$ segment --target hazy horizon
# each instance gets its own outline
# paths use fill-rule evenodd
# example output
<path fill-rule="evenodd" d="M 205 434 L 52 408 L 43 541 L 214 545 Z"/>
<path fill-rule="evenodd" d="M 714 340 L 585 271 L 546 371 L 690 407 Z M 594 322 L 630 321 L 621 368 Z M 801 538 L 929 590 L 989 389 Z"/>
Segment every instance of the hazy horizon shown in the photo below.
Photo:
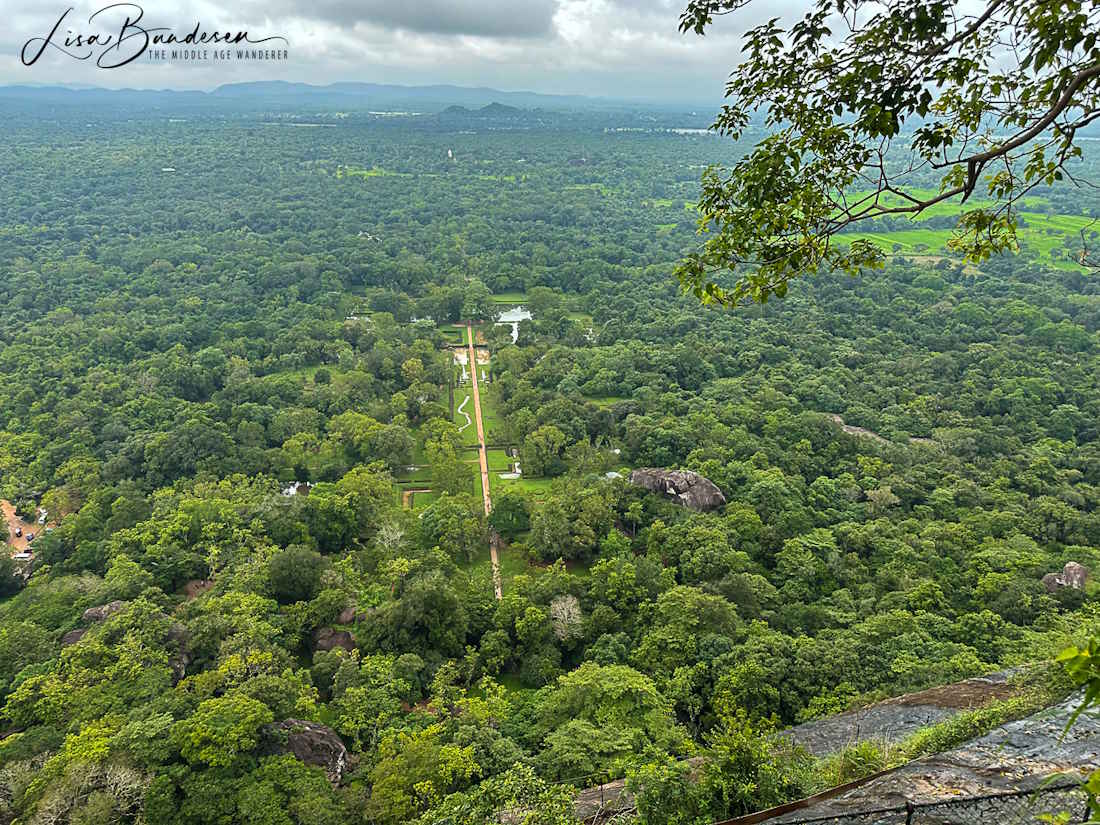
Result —
<path fill-rule="evenodd" d="M 749 7 L 734 25 L 719 25 L 705 38 L 678 32 L 682 0 L 524 0 L 521 4 L 487 0 L 457 4 L 438 1 L 400 6 L 378 2 L 354 3 L 347 0 L 321 0 L 301 9 L 283 0 L 244 0 L 231 10 L 209 0 L 182 0 L 178 4 L 148 3 L 141 7 L 141 26 L 171 30 L 181 36 L 199 24 L 204 31 L 247 31 L 252 38 L 286 38 L 269 44 L 288 50 L 284 61 L 148 61 L 144 56 L 120 68 L 106 69 L 95 66 L 101 47 L 89 58 L 77 59 L 51 45 L 32 66 L 23 65 L 21 55 L 27 42 L 47 37 L 68 5 L 49 6 L 37 0 L 14 0 L 8 11 L 9 25 L 0 34 L 0 85 L 90 85 L 104 88 L 161 89 L 208 91 L 226 83 L 273 80 L 324 85 L 341 82 L 365 82 L 408 86 L 447 85 L 661 103 L 717 100 L 739 56 L 739 32 L 765 15 L 783 14 L 783 6 Z M 67 35 L 118 34 L 126 14 L 137 14 L 137 4 L 126 4 L 92 17 L 109 3 L 77 0 L 52 40 L 55 45 Z M 787 2 L 788 11 L 802 6 Z"/>

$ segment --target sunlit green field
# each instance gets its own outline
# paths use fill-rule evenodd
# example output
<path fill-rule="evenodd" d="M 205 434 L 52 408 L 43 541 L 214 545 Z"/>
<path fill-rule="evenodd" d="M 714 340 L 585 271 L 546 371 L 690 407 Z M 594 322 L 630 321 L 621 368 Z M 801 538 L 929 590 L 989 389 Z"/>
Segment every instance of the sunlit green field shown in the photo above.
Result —
<path fill-rule="evenodd" d="M 1017 213 L 1018 223 L 1018 240 L 1021 250 L 1034 252 L 1057 268 L 1070 269 L 1082 268 L 1072 259 L 1080 245 L 1081 232 L 1087 235 L 1100 229 L 1100 223 L 1085 215 L 1049 214 L 1049 201 L 1040 197 L 1030 196 L 1021 200 L 1023 210 Z M 855 232 L 846 232 L 836 238 L 838 243 L 849 243 L 857 238 L 870 240 L 886 251 L 904 254 L 945 254 L 952 234 L 951 228 L 934 228 L 921 226 L 930 218 L 958 215 L 966 210 L 990 205 L 990 202 L 977 199 L 965 205 L 955 202 L 944 202 L 929 208 L 919 218 L 911 222 L 912 228 L 898 229 L 874 228 L 877 222 L 871 222 L 867 230 Z M 901 199 L 884 196 L 883 200 L 886 205 L 901 204 Z M 928 196 L 933 194 L 932 190 L 915 190 L 917 196 Z"/>

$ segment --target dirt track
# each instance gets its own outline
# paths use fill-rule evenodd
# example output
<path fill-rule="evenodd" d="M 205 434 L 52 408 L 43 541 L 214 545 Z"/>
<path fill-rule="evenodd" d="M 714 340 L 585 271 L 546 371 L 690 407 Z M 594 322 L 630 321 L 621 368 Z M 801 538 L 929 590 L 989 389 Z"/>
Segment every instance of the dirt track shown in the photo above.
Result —
<path fill-rule="evenodd" d="M 8 526 L 7 544 L 12 548 L 12 553 L 30 552 L 30 544 L 27 539 L 28 532 L 36 534 L 44 531 L 44 527 L 32 522 L 26 522 L 16 514 L 14 505 L 9 501 L 0 499 L 0 509 Z M 16 537 L 15 528 L 22 528 L 23 535 Z"/>

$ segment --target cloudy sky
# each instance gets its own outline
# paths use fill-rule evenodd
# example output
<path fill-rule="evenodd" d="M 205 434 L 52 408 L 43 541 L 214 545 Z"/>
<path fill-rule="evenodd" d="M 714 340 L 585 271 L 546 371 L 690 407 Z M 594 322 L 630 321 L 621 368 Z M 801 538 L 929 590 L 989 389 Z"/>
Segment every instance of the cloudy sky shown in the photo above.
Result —
<path fill-rule="evenodd" d="M 231 0 L 141 0 L 144 27 L 166 27 L 183 35 L 200 22 L 204 30 L 246 29 L 253 38 L 280 34 L 288 40 L 289 60 L 272 64 L 218 63 L 169 64 L 139 60 L 119 69 L 96 69 L 95 58 L 79 62 L 50 47 L 32 67 L 23 66 L 20 55 L 28 38 L 45 38 L 66 8 L 74 6 L 53 40 L 62 41 L 67 32 L 117 34 L 126 14 L 136 15 L 136 7 L 111 9 L 89 23 L 89 16 L 113 0 L 3 0 L 6 24 L 0 32 L 0 83 L 80 83 L 111 87 L 210 89 L 224 82 L 271 79 L 311 82 L 358 81 L 406 84 L 443 83 L 490 86 L 503 89 L 684 102 L 712 101 L 720 97 L 724 78 L 737 61 L 741 32 L 764 17 L 782 13 L 782 5 L 798 7 L 797 0 L 759 2 L 735 18 L 723 18 L 705 38 L 677 32 L 683 0 Z"/>

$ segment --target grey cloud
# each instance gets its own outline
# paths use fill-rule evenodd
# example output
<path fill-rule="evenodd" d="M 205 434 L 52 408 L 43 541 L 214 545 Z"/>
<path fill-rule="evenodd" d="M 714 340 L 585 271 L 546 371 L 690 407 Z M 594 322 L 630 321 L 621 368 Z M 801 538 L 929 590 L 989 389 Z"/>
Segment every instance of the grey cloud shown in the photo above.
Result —
<path fill-rule="evenodd" d="M 520 90 L 688 101 L 719 101 L 727 74 L 738 62 L 742 31 L 773 13 L 801 14 L 808 0 L 769 0 L 752 3 L 740 14 L 720 19 L 706 37 L 679 34 L 677 23 L 686 0 L 412 0 L 401 6 L 398 0 L 141 0 L 149 24 L 179 27 L 201 21 L 204 25 L 246 29 L 257 35 L 283 34 L 290 42 L 290 58 L 286 63 L 242 64 L 220 67 L 210 64 L 153 65 L 144 62 L 107 72 L 52 52 L 30 70 L 19 63 L 19 46 L 28 36 L 42 36 L 65 6 L 74 5 L 73 18 L 80 20 L 112 0 L 63 0 L 55 11 L 50 0 L 2 0 L 8 24 L 0 33 L 0 83 L 59 82 L 141 87 L 211 88 L 227 81 L 278 79 L 322 84 L 345 80 L 411 84 L 450 83 Z"/>
<path fill-rule="evenodd" d="M 407 3 L 390 0 L 315 0 L 315 2 L 277 2 L 258 5 L 257 9 L 270 16 L 302 17 L 348 26 L 363 24 L 430 34 L 457 35 L 508 38 L 527 38 L 547 36 L 553 33 L 553 17 L 558 5 L 557 0 L 479 0 L 475 2 L 456 2 L 452 0 L 411 0 Z"/>

